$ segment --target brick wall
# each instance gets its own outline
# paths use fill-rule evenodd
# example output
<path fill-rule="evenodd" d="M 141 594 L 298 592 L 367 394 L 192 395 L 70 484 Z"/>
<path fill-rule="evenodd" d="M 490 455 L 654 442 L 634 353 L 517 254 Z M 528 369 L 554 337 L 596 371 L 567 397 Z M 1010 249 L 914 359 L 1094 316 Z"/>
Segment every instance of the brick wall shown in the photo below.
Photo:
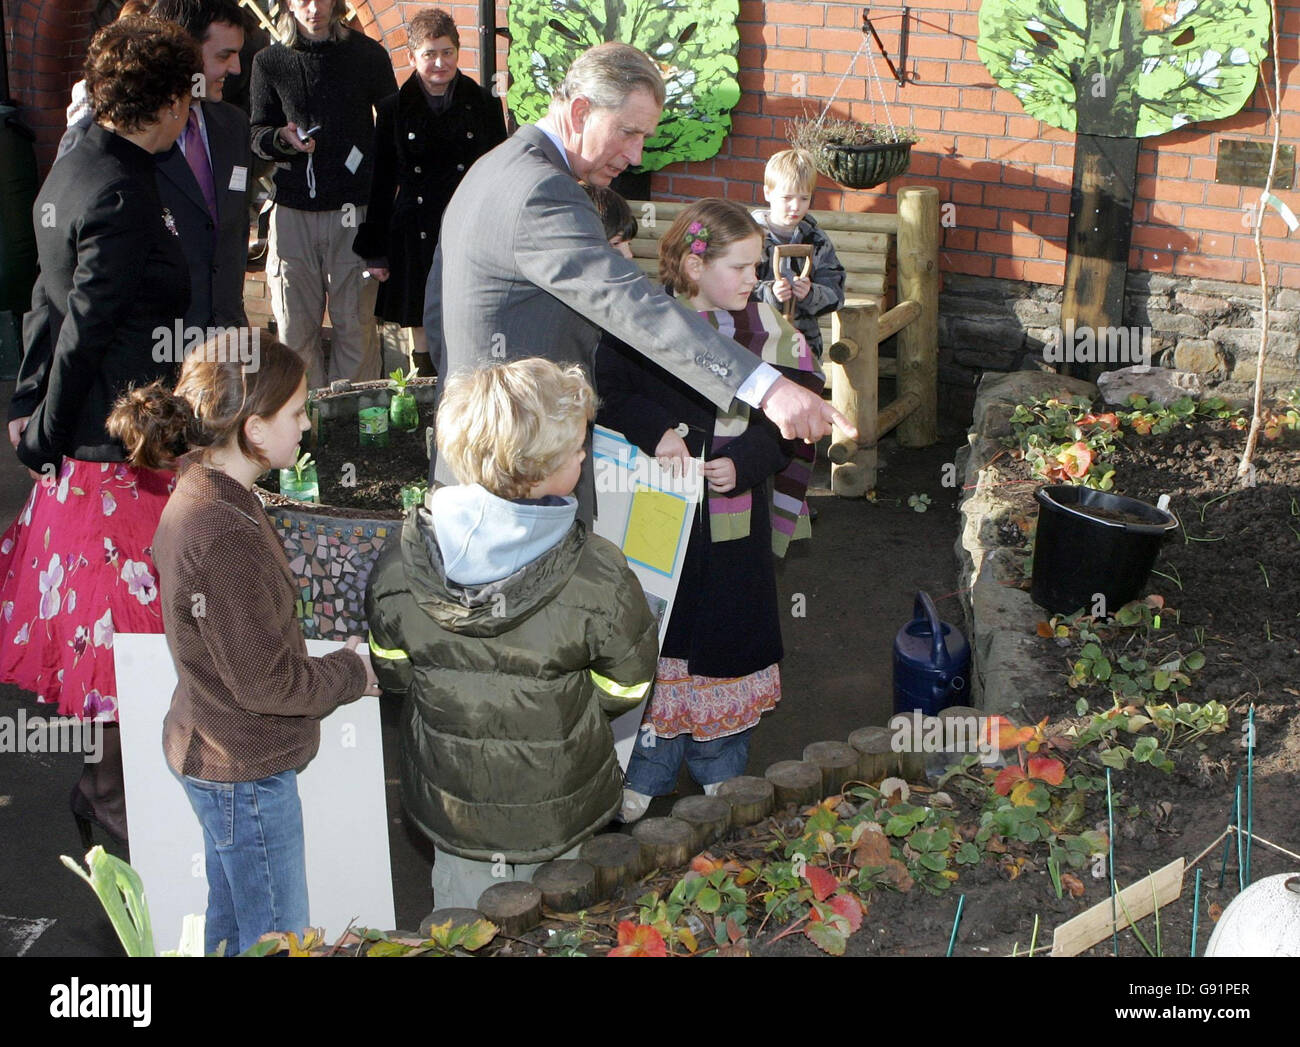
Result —
<path fill-rule="evenodd" d="M 931 184 L 952 207 L 940 247 L 944 272 L 1060 285 L 1063 279 L 1074 149 L 1073 136 L 1027 116 L 1015 96 L 995 85 L 976 52 L 979 0 L 911 0 L 908 70 L 917 78 L 900 88 L 876 54 L 883 95 L 895 122 L 911 124 L 922 133 L 909 172 L 872 191 L 845 191 L 823 179 L 813 206 L 856 211 L 893 210 L 893 197 L 900 185 Z M 862 40 L 859 28 L 863 4 L 846 2 L 765 3 L 740 0 L 742 98 L 733 115 L 733 130 L 716 159 L 672 166 L 652 179 L 654 193 L 682 197 L 716 195 L 761 204 L 762 161 L 784 145 L 784 125 L 791 116 L 819 113 Z M 1142 141 L 1129 266 L 1135 270 L 1233 282 L 1258 280 L 1249 220 L 1259 190 L 1215 184 L 1215 159 L 1220 138 L 1266 141 L 1267 105 L 1259 88 L 1247 107 L 1231 118 Z M 1284 62 L 1282 139 L 1293 145 L 1300 137 L 1300 80 L 1295 61 L 1300 30 L 1300 6 L 1279 2 Z M 1263 228 L 1272 277 L 1286 287 L 1300 288 L 1300 245 L 1271 210 Z M 831 110 L 836 117 L 867 120 L 874 118 L 863 55 Z M 902 4 L 871 4 L 872 19 L 892 57 L 897 58 Z M 1277 192 L 1295 210 L 1300 211 L 1300 193 Z M 882 98 L 876 95 L 874 119 L 884 121 Z"/>

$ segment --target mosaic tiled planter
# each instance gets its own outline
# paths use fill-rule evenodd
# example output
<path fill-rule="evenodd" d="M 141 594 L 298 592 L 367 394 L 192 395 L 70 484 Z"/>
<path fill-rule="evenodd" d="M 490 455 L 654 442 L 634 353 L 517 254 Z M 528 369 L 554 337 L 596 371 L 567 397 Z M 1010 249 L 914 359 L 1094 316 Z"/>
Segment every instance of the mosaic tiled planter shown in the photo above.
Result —
<path fill-rule="evenodd" d="M 338 639 L 367 634 L 363 600 L 370 572 L 387 538 L 401 525 L 402 512 L 388 509 L 362 510 L 300 502 L 260 488 L 256 490 L 283 545 L 298 588 L 297 611 L 307 638 Z M 361 408 L 388 405 L 390 395 L 386 381 L 350 384 L 330 392 L 321 390 L 312 394 L 321 420 L 355 418 Z M 432 416 L 434 379 L 413 382 L 410 388 L 419 403 L 430 408 L 426 416 Z"/>

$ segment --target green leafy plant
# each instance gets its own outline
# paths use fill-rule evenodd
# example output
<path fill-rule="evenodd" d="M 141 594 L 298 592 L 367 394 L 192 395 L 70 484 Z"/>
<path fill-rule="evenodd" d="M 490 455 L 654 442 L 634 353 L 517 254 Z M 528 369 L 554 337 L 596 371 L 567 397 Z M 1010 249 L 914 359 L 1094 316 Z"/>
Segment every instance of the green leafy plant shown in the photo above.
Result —
<path fill-rule="evenodd" d="M 137 872 L 128 864 L 97 845 L 85 855 L 86 872 L 69 856 L 60 856 L 61 862 L 90 886 L 98 897 L 128 957 L 155 956 L 151 921 L 142 881 Z"/>
<path fill-rule="evenodd" d="M 550 99 L 578 55 L 590 47 L 609 41 L 620 41 L 641 49 L 657 63 L 664 77 L 666 100 L 656 133 L 646 142 L 641 169 L 652 172 L 677 161 L 700 161 L 715 156 L 731 126 L 731 111 L 741 97 L 738 78 L 738 0 L 608 0 L 596 6 L 583 0 L 515 0 L 508 6 L 511 38 L 509 106 L 520 123 L 534 122 L 546 114 Z"/>
<path fill-rule="evenodd" d="M 314 470 L 315 466 L 310 452 L 308 451 L 299 456 L 292 467 L 296 480 L 300 486 L 303 482 L 305 473 L 310 469 Z"/>
<path fill-rule="evenodd" d="M 928 494 L 922 493 L 909 496 L 907 505 L 917 512 L 926 512 L 931 504 L 931 499 Z"/>

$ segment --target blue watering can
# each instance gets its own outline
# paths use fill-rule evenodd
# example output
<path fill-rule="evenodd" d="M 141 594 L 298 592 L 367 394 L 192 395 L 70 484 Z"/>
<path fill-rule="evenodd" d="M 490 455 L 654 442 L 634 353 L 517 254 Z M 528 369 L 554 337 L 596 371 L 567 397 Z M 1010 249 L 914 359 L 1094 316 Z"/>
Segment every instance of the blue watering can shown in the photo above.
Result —
<path fill-rule="evenodd" d="M 915 709 L 927 716 L 934 716 L 949 706 L 968 704 L 970 659 L 969 645 L 961 631 L 939 619 L 933 602 L 926 592 L 921 591 L 916 595 L 912 620 L 899 630 L 895 638 L 893 659 L 894 713 L 910 713 Z"/>

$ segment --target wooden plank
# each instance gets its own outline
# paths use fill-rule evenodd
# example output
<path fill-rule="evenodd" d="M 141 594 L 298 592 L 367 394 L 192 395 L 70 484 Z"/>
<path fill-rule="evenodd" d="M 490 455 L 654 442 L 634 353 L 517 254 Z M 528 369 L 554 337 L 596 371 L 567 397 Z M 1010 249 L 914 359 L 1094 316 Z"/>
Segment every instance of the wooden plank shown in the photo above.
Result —
<path fill-rule="evenodd" d="M 1113 900 L 1116 918 L 1115 929 L 1120 931 L 1130 925 L 1125 913 L 1125 907 L 1134 921 L 1151 914 L 1157 905 L 1162 907 L 1180 896 L 1181 892 L 1185 859 L 1181 857 L 1125 889 Z M 1108 897 L 1055 929 L 1051 956 L 1074 956 L 1096 944 L 1112 934 L 1112 898 Z"/>
<path fill-rule="evenodd" d="M 1061 314 L 1063 327 L 1072 319 L 1076 328 L 1124 327 L 1125 286 L 1130 248 L 1139 139 L 1106 137 L 1079 133 L 1076 140 L 1063 304 Z M 1066 374 L 1092 381 L 1108 367 L 1104 364 L 1062 362 L 1057 369 Z"/>
<path fill-rule="evenodd" d="M 914 394 L 919 402 L 898 427 L 898 443 L 904 447 L 927 447 L 937 442 L 938 302 L 939 288 L 938 244 L 939 240 L 939 204 L 937 190 L 929 187 L 903 189 L 899 194 L 901 225 L 898 246 L 897 298 L 919 302 L 919 315 L 899 332 L 897 346 L 899 396 Z"/>

